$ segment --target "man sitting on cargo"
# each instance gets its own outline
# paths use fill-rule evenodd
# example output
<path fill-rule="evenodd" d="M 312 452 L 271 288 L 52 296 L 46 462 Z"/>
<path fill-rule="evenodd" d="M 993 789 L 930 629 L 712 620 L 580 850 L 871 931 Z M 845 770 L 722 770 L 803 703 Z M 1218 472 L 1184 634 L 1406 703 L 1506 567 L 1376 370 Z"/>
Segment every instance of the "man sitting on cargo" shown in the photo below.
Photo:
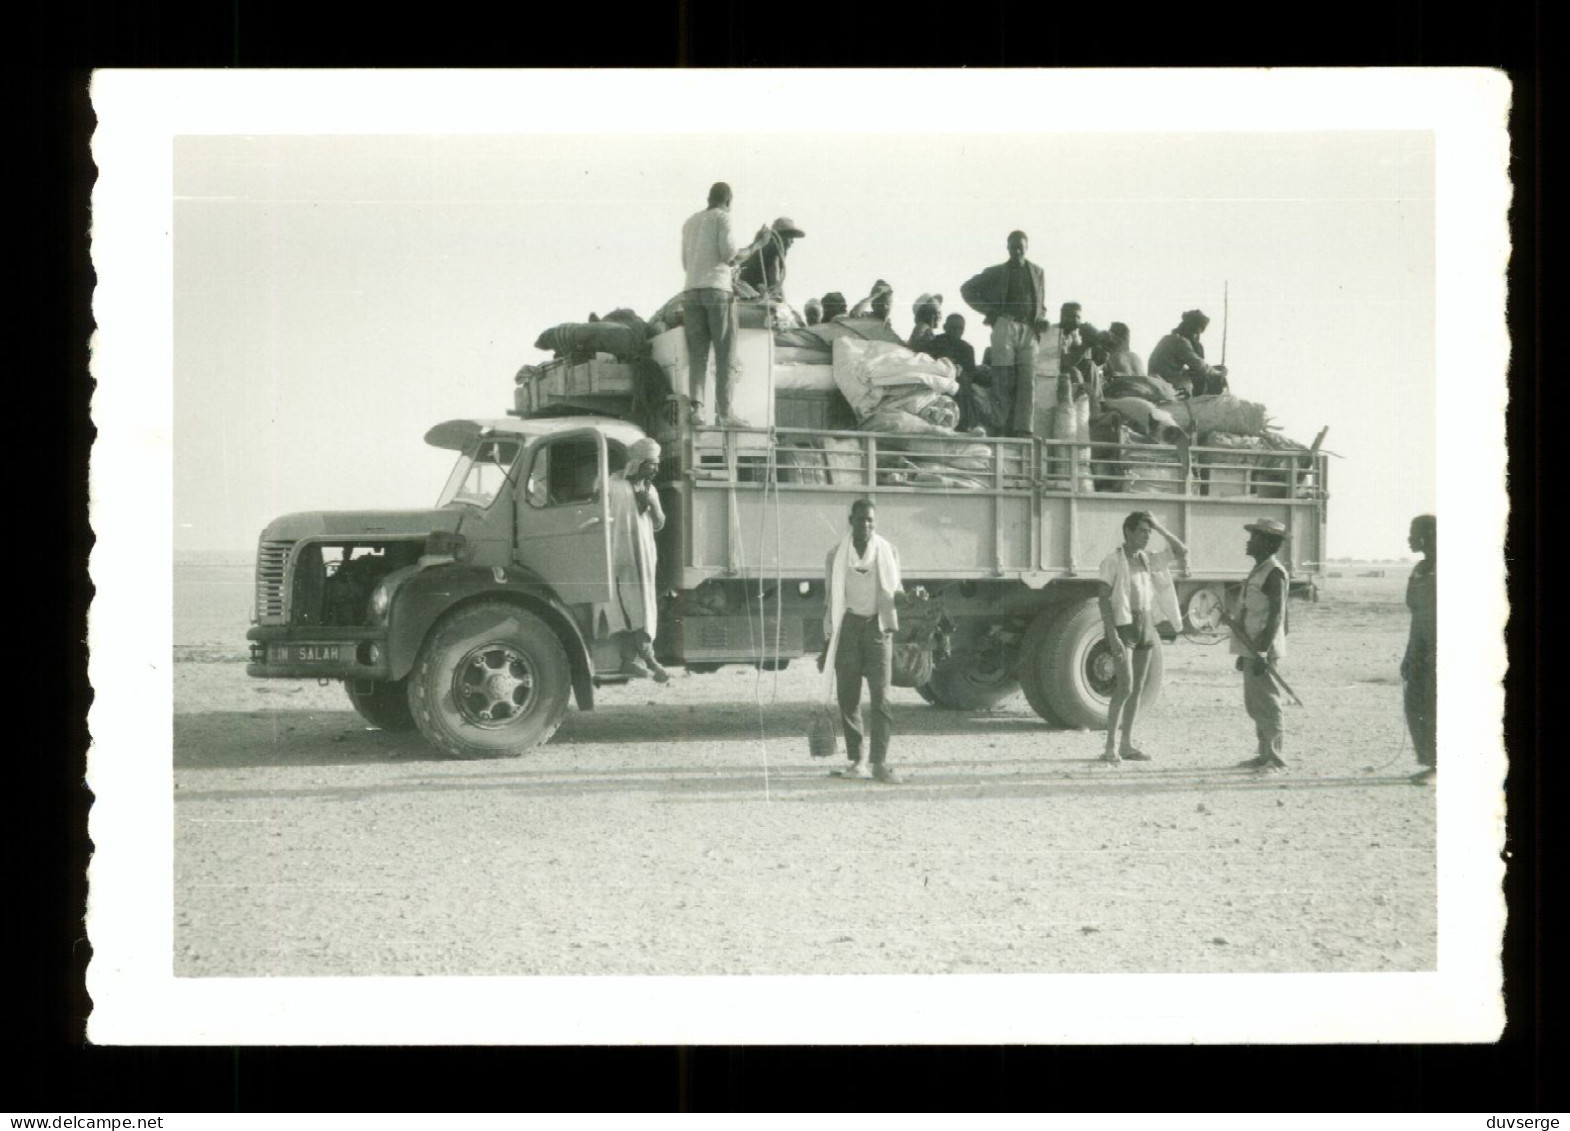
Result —
<path fill-rule="evenodd" d="M 660 445 L 645 437 L 628 446 L 626 466 L 610 476 L 609 504 L 611 516 L 611 564 L 614 586 L 610 614 L 619 626 L 623 674 L 636 679 L 653 677 L 659 683 L 668 682 L 669 674 L 657 661 L 652 646 L 658 625 L 655 533 L 664 528 L 665 518 L 653 480 L 660 463 Z"/>
<path fill-rule="evenodd" d="M 1113 322 L 1102 336 L 1102 346 L 1106 354 L 1104 374 L 1108 380 L 1120 377 L 1146 377 L 1144 361 L 1131 349 L 1129 328 L 1125 323 Z"/>
<path fill-rule="evenodd" d="M 786 301 L 783 288 L 786 272 L 786 256 L 795 240 L 806 235 L 787 217 L 780 217 L 760 234 L 761 243 L 756 250 L 744 259 L 737 273 L 737 278 L 763 297 L 781 302 Z"/>
<path fill-rule="evenodd" d="M 1211 320 L 1201 311 L 1196 309 L 1183 312 L 1179 325 L 1157 343 L 1149 358 L 1148 375 L 1162 378 L 1176 388 L 1181 396 L 1194 396 L 1227 392 L 1227 366 L 1221 365 L 1213 366 L 1206 362 L 1200 337 Z"/>
<path fill-rule="evenodd" d="M 944 332 L 931 339 L 925 352 L 935 358 L 950 360 L 955 366 L 960 390 L 955 399 L 960 411 L 957 431 L 968 432 L 979 426 L 988 434 L 994 434 L 998 429 L 996 410 L 986 383 L 989 378 L 978 370 L 974 347 L 962 338 L 966 323 L 963 315 L 954 312 L 944 320 Z"/>
<path fill-rule="evenodd" d="M 883 279 L 875 280 L 870 294 L 857 302 L 844 317 L 852 319 L 867 318 L 887 323 L 892 310 L 893 298 L 893 287 Z"/>
<path fill-rule="evenodd" d="M 1007 434 L 1027 437 L 1034 434 L 1035 399 L 1034 378 L 1039 334 L 1048 327 L 1044 304 L 1045 286 L 1043 269 L 1026 258 L 1029 237 L 1018 229 L 1007 236 L 1008 261 L 988 268 L 961 286 L 963 299 L 983 316 L 985 325 L 992 327 L 993 391 Z"/>
<path fill-rule="evenodd" d="M 683 319 L 689 366 L 689 391 L 692 421 L 701 423 L 703 401 L 706 391 L 709 350 L 713 347 L 716 375 L 716 421 L 722 424 L 743 424 L 730 415 L 731 356 L 738 327 L 731 267 L 759 248 L 771 235 L 766 227 L 755 242 L 738 251 L 731 234 L 730 208 L 733 193 L 727 183 L 717 181 L 709 191 L 707 208 L 689 217 L 682 228 L 682 263 L 685 273 Z"/>
<path fill-rule="evenodd" d="M 805 302 L 803 310 L 806 325 L 810 327 L 819 324 L 823 319 L 823 306 L 819 299 L 813 298 Z"/>
<path fill-rule="evenodd" d="M 921 294 L 913 306 L 914 326 L 906 346 L 914 352 L 923 353 L 933 357 L 931 344 L 938 336 L 937 327 L 941 318 L 941 310 L 943 299 L 941 294 Z"/>

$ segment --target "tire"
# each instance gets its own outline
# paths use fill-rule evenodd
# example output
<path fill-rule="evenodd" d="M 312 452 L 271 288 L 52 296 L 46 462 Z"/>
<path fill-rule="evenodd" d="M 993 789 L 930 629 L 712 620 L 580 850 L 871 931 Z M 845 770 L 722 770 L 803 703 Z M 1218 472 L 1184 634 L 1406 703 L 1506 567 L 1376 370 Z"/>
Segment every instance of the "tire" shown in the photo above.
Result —
<path fill-rule="evenodd" d="M 950 658 L 933 669 L 932 679 L 917 689 L 924 699 L 940 708 L 965 711 L 990 710 L 1019 693 L 1020 684 L 1006 664 L 994 664 L 986 651 L 956 647 Z"/>
<path fill-rule="evenodd" d="M 1115 676 L 1110 653 L 1105 645 L 1099 602 L 1092 598 L 1062 610 L 1048 624 L 1033 662 L 1039 667 L 1042 694 L 1051 714 L 1069 727 L 1105 730 Z M 1142 711 L 1159 701 L 1163 678 L 1162 645 L 1156 645 L 1140 706 Z"/>
<path fill-rule="evenodd" d="M 347 679 L 345 685 L 350 703 L 365 721 L 382 730 L 392 732 L 402 732 L 414 730 L 416 725 L 410 708 L 407 690 L 407 680 L 391 681 L 371 681 Z"/>
<path fill-rule="evenodd" d="M 1191 591 L 1184 601 L 1183 608 L 1185 627 L 1192 631 L 1207 633 L 1219 633 L 1222 629 L 1220 617 L 1224 607 L 1224 595 L 1218 586 L 1204 585 Z"/>
<path fill-rule="evenodd" d="M 428 742 L 444 753 L 460 759 L 516 757 L 551 739 L 567 711 L 571 676 L 568 658 L 557 636 L 539 616 L 508 602 L 487 601 L 460 608 L 441 621 L 426 643 L 408 680 L 408 700 L 415 723 Z"/>
<path fill-rule="evenodd" d="M 1017 673 L 1023 692 L 1030 706 L 1043 720 L 1055 726 L 1063 726 L 1063 720 L 1056 715 L 1048 698 L 1047 687 L 1052 677 L 1052 667 L 1045 650 L 1047 635 L 1061 610 L 1049 609 L 1040 614 L 1031 622 L 1022 641 Z"/>
<path fill-rule="evenodd" d="M 690 673 L 702 675 L 715 673 L 722 665 L 718 663 L 710 662 L 693 662 L 685 665 L 685 669 Z"/>

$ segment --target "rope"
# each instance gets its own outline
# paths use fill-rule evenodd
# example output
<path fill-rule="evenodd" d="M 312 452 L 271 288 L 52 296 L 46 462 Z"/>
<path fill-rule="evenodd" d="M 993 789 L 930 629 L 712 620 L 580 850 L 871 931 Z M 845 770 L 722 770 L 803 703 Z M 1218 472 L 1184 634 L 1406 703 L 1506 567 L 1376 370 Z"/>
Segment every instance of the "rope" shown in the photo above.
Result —
<path fill-rule="evenodd" d="M 736 559 L 742 575 L 741 586 L 749 636 L 749 650 L 752 655 L 760 655 L 759 643 L 762 625 L 754 629 L 750 600 L 747 595 L 745 581 L 745 550 L 734 484 L 728 492 L 730 499 L 730 522 Z M 761 697 L 757 687 L 757 680 L 761 678 L 761 664 L 755 682 L 755 698 L 758 707 L 759 741 L 763 751 L 765 794 L 766 803 L 771 801 L 770 771 L 766 739 L 764 734 Z M 731 454 L 729 450 L 734 441 L 734 434 L 728 429 L 726 433 L 727 457 Z M 760 590 L 760 621 L 762 616 L 762 599 Z M 760 550 L 762 542 L 760 533 Z"/>
<path fill-rule="evenodd" d="M 1377 773 L 1388 768 L 1401 758 L 1406 749 L 1407 729 L 1404 718 L 1399 729 L 1399 738 L 1395 753 L 1383 763 L 1363 767 L 1363 773 Z"/>

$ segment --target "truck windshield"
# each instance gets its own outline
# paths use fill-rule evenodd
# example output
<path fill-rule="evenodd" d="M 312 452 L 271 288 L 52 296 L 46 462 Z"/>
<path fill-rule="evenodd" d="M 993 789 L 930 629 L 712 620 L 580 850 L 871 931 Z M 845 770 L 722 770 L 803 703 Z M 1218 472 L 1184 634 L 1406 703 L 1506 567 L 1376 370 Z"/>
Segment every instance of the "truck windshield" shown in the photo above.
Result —
<path fill-rule="evenodd" d="M 510 476 L 522 443 L 515 440 L 484 440 L 460 456 L 439 497 L 437 507 L 456 503 L 482 508 L 489 507 Z"/>

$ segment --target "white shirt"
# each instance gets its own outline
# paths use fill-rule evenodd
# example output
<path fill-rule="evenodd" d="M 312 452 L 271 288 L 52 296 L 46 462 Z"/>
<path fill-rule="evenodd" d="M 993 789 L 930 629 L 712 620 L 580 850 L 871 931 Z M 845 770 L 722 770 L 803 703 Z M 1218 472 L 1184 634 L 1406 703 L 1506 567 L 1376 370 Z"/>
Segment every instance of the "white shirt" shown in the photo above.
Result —
<path fill-rule="evenodd" d="M 682 231 L 682 262 L 686 275 L 686 290 L 703 289 L 732 290 L 731 262 L 738 252 L 731 235 L 730 212 L 723 208 L 711 208 L 694 214 L 684 223 Z"/>
<path fill-rule="evenodd" d="M 845 592 L 846 610 L 859 616 L 869 618 L 877 615 L 877 589 L 876 556 L 870 539 L 865 557 L 855 555 L 853 546 L 846 578 Z"/>
<path fill-rule="evenodd" d="M 1179 559 L 1171 550 L 1138 552 L 1146 567 L 1143 571 L 1133 568 L 1120 545 L 1100 565 L 1100 579 L 1108 585 L 1114 625 L 1134 624 L 1133 609 L 1150 609 L 1155 622 L 1168 621 L 1175 626 L 1182 623 L 1170 571 L 1171 565 Z"/>

